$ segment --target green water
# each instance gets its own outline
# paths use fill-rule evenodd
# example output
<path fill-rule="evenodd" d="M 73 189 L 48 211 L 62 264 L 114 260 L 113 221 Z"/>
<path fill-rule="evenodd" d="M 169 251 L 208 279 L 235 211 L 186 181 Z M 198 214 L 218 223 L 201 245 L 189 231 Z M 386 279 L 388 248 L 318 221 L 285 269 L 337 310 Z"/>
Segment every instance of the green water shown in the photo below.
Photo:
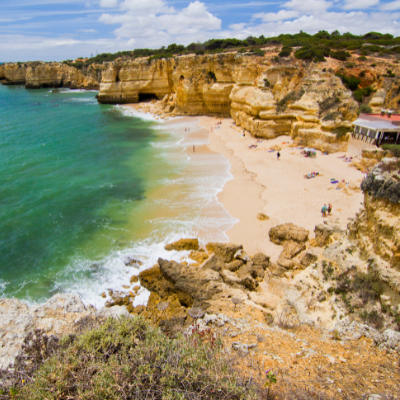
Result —
<path fill-rule="evenodd" d="M 86 303 L 100 305 L 105 303 L 100 294 L 107 289 L 120 289 L 129 282 L 130 275 L 140 271 L 126 265 L 129 258 L 139 258 L 143 263 L 142 269 L 152 267 L 159 257 L 180 260 L 183 254 L 164 251 L 165 243 L 184 237 L 198 237 L 203 242 L 227 239 L 224 232 L 231 227 L 234 221 L 223 209 L 215 197 L 230 177 L 228 161 L 218 154 L 185 153 L 185 149 L 194 145 L 204 145 L 207 141 L 195 132 L 199 127 L 192 126 L 197 142 L 185 132 L 186 123 L 179 119 L 168 125 L 132 116 L 132 112 L 119 107 L 98 104 L 95 98 L 96 92 L 60 90 L 26 90 L 22 87 L 0 85 L 0 297 L 15 297 L 32 303 L 41 302 L 58 292 L 79 292 Z M 137 304 L 144 304 L 149 293 L 141 290 L 135 300 Z"/>
<path fill-rule="evenodd" d="M 148 206 L 145 211 L 141 203 L 146 203 L 146 195 L 161 185 L 161 181 L 172 177 L 179 169 L 161 157 L 157 157 L 157 149 L 150 145 L 152 141 L 162 142 L 169 139 L 168 135 L 152 129 L 153 122 L 125 116 L 110 106 L 98 104 L 95 98 L 96 92 L 72 92 L 41 90 L 29 91 L 19 87 L 0 86 L 0 295 L 38 301 L 60 290 L 69 278 L 75 285 L 95 272 L 87 268 L 75 270 L 72 275 L 65 273 L 65 268 L 74 260 L 97 260 L 142 238 L 146 228 L 145 213 L 152 213 Z M 132 229 L 132 217 L 136 221 Z"/>

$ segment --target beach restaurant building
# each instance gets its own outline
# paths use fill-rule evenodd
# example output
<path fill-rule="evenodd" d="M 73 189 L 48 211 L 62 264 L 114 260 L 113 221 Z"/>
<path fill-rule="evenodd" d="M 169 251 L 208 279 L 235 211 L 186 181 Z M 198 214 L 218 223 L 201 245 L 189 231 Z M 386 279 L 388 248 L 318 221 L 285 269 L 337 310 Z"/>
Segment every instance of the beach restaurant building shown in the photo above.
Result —
<path fill-rule="evenodd" d="M 400 144 L 400 115 L 388 114 L 383 113 L 381 114 L 360 114 L 359 118 L 353 122 L 354 130 L 353 136 L 358 139 L 379 145 L 388 144 Z"/>

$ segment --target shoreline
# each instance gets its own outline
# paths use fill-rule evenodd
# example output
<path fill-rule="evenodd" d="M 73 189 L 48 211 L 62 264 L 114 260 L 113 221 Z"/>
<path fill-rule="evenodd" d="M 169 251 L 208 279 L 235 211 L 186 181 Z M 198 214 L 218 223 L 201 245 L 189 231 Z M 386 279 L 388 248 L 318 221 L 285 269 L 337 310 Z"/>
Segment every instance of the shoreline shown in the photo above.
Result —
<path fill-rule="evenodd" d="M 288 222 L 309 230 L 311 240 L 314 236 L 314 227 L 327 221 L 332 222 L 346 229 L 348 222 L 356 216 L 362 206 L 364 197 L 359 187 L 365 174 L 343 161 L 343 156 L 361 157 L 361 150 L 372 146 L 351 138 L 346 152 L 338 152 L 325 155 L 318 151 L 315 158 L 307 158 L 300 154 L 301 150 L 293 145 L 293 141 L 289 135 L 260 140 L 253 137 L 248 131 L 243 138 L 243 130 L 235 125 L 233 119 L 207 116 L 184 116 L 178 117 L 183 122 L 187 121 L 188 127 L 194 127 L 193 132 L 182 136 L 187 143 L 186 154 L 191 158 L 192 148 L 189 141 L 196 142 L 196 135 L 200 135 L 202 139 L 208 141 L 207 145 L 196 146 L 196 154 L 220 154 L 229 161 L 232 178 L 227 181 L 217 195 L 217 200 L 236 222 L 225 233 L 230 243 L 241 244 L 250 254 L 263 253 L 271 257 L 272 262 L 276 262 L 282 250 L 281 246 L 276 245 L 270 241 L 268 232 L 273 227 Z M 322 206 L 329 203 L 333 205 L 332 214 L 322 218 L 321 211 Z M 312 172 L 319 172 L 318 176 L 312 179 L 307 179 L 303 176 Z M 260 221 L 256 216 L 260 213 L 267 215 L 269 220 Z M 142 104 L 123 105 L 137 110 Z M 276 151 L 270 151 L 271 147 L 280 151 L 281 157 L 277 160 Z M 333 178 L 344 183 L 338 185 L 330 184 Z M 173 119 L 163 122 L 166 126 L 175 124 Z M 195 126 L 203 127 L 204 132 L 199 132 Z M 252 144 L 257 147 L 249 148 Z"/>

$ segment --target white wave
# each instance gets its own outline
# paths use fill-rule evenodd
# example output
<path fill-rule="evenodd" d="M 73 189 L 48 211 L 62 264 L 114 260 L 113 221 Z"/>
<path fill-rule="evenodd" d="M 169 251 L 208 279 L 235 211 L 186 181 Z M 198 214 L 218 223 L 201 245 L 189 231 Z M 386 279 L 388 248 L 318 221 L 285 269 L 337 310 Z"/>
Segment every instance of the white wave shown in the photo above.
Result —
<path fill-rule="evenodd" d="M 6 286 L 10 283 L 3 280 L 0 280 L 0 298 L 3 297 L 5 289 L 6 289 Z"/>
<path fill-rule="evenodd" d="M 72 94 L 81 93 L 93 92 L 97 93 L 100 91 L 96 90 L 76 89 L 63 88 L 61 88 L 63 89 L 56 89 L 58 90 L 54 93 Z M 53 92 L 52 90 L 48 92 Z"/>

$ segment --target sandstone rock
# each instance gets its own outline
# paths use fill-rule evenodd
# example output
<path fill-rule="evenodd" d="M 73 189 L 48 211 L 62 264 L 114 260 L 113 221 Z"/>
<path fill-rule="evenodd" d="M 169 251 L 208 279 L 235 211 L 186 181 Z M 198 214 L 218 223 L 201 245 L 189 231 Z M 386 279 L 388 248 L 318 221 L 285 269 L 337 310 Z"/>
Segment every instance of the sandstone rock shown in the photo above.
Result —
<path fill-rule="evenodd" d="M 300 264 L 305 268 L 306 268 L 313 263 L 315 263 L 318 259 L 318 255 L 314 252 L 311 250 L 307 250 L 300 259 Z"/>
<path fill-rule="evenodd" d="M 334 229 L 333 229 L 329 226 L 325 224 L 321 224 L 316 226 L 314 231 L 315 233 L 315 238 L 316 242 L 319 247 L 322 247 L 328 244 L 329 244 L 329 239 L 334 232 Z"/>
<path fill-rule="evenodd" d="M 131 284 L 133 283 L 137 283 L 139 281 L 139 277 L 135 275 L 134 275 L 130 278 L 130 282 Z"/>
<path fill-rule="evenodd" d="M 287 269 L 278 264 L 272 263 L 271 264 L 269 268 L 273 276 L 282 277 L 283 277 L 285 272 L 287 272 Z"/>
<path fill-rule="evenodd" d="M 237 271 L 237 275 L 242 279 L 248 276 L 249 275 L 254 279 L 255 279 L 259 278 L 264 279 L 265 273 L 263 267 L 260 265 L 249 263 L 244 265 Z"/>
<path fill-rule="evenodd" d="M 214 253 L 218 256 L 222 258 L 224 263 L 229 263 L 233 261 L 234 260 L 234 256 L 239 250 L 243 250 L 243 246 L 241 245 L 237 245 L 229 243 L 207 243 L 206 247 L 209 253 Z"/>
<path fill-rule="evenodd" d="M 225 264 L 225 268 L 231 271 L 231 272 L 235 272 L 243 265 L 243 261 L 239 260 L 235 260 L 227 264 Z"/>
<path fill-rule="evenodd" d="M 0 369 L 4 368 L 13 363 L 21 348 L 24 338 L 31 332 L 37 329 L 42 329 L 46 335 L 54 335 L 60 338 L 65 335 L 76 332 L 79 327 L 79 322 L 88 318 L 95 318 L 106 319 L 110 317 L 123 316 L 129 315 L 124 307 L 113 307 L 113 309 L 102 309 L 96 312 L 95 308 L 89 305 L 84 305 L 79 295 L 58 294 L 53 297 L 42 304 L 35 306 L 28 307 L 25 303 L 14 299 L 0 299 Z"/>
<path fill-rule="evenodd" d="M 252 257 L 253 263 L 258 265 L 262 265 L 264 269 L 268 268 L 270 261 L 270 257 L 267 256 L 261 253 L 257 253 Z"/>
<path fill-rule="evenodd" d="M 199 264 L 203 263 L 204 261 L 208 259 L 209 256 L 208 255 L 204 250 L 200 249 L 200 251 L 193 251 L 189 254 L 189 258 L 195 261 Z"/>
<path fill-rule="evenodd" d="M 262 221 L 267 220 L 269 220 L 269 217 L 263 213 L 258 213 L 257 216 L 258 219 Z"/>
<path fill-rule="evenodd" d="M 106 298 L 106 294 L 104 291 L 101 295 L 102 298 Z"/>
<path fill-rule="evenodd" d="M 188 251 L 192 250 L 197 251 L 199 248 L 199 242 L 197 238 L 193 239 L 181 239 L 173 243 L 169 244 L 168 244 L 163 248 L 168 251 L 176 250 L 177 251 Z"/>
<path fill-rule="evenodd" d="M 291 223 L 286 223 L 288 224 L 279 225 L 270 229 L 269 232 L 270 241 L 278 245 L 282 245 L 286 241 L 294 241 L 299 243 L 306 242 L 308 239 L 309 231 L 303 228 L 298 227 Z"/>
<path fill-rule="evenodd" d="M 300 243 L 290 240 L 289 241 L 285 241 L 283 245 L 283 250 L 280 256 L 280 257 L 288 259 L 292 259 L 293 258 L 305 249 L 306 247 L 304 243 Z"/>
<path fill-rule="evenodd" d="M 206 261 L 202 267 L 204 269 L 211 269 L 218 272 L 225 268 L 225 265 L 222 258 L 214 254 L 213 254 L 210 259 Z"/>
<path fill-rule="evenodd" d="M 234 254 L 234 259 L 237 259 L 243 261 L 245 263 L 246 263 L 252 260 L 250 258 L 243 250 L 238 250 L 238 252 Z"/>
<path fill-rule="evenodd" d="M 127 266 L 133 266 L 135 267 L 143 265 L 141 261 L 130 257 L 126 257 L 124 260 L 124 264 Z"/>
<path fill-rule="evenodd" d="M 110 299 L 105 303 L 105 307 L 110 308 L 108 307 L 119 306 L 126 306 L 130 304 L 130 296 L 127 294 L 123 292 L 114 291 Z"/>

